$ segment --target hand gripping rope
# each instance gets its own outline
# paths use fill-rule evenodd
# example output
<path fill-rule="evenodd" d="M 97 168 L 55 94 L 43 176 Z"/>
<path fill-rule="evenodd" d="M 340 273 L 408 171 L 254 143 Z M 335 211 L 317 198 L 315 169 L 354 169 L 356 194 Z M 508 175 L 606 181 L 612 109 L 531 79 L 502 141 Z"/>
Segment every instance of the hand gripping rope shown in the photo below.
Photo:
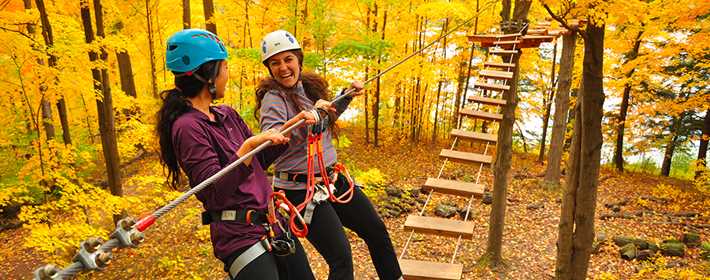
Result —
<path fill-rule="evenodd" d="M 137 247 L 144 239 L 143 232 L 149 228 L 158 219 L 173 209 L 193 195 L 207 187 L 238 166 L 244 161 L 272 144 L 272 140 L 268 140 L 205 180 L 166 205 L 136 222 L 131 218 L 126 218 L 118 222 L 115 231 L 110 235 L 111 239 L 104 242 L 97 238 L 91 238 L 81 243 L 79 250 L 72 263 L 61 269 L 51 264 L 40 267 L 34 271 L 33 276 L 34 280 L 53 280 L 70 279 L 82 271 L 104 269 L 110 262 L 113 248 Z M 473 20 L 476 16 L 472 16 L 425 46 L 405 57 L 364 82 L 364 85 L 368 84 L 425 50 Z M 280 201 L 279 207 L 286 205 L 290 214 L 290 228 L 295 235 L 308 233 L 304 222 L 302 227 L 295 226 L 296 218 L 303 223 L 303 218 L 295 211 L 300 207 L 292 207 L 284 195 L 275 193 L 273 197 Z M 305 120 L 300 120 L 293 125 L 280 131 L 282 135 L 286 134 L 303 124 Z M 355 92 L 355 89 L 350 88 L 330 102 L 333 103 Z M 345 173 L 352 187 L 352 182 L 344 166 L 340 169 L 336 165 L 336 171 L 340 170 Z M 341 201 L 345 194 L 340 197 L 335 197 L 329 189 L 329 199 L 334 197 Z"/>

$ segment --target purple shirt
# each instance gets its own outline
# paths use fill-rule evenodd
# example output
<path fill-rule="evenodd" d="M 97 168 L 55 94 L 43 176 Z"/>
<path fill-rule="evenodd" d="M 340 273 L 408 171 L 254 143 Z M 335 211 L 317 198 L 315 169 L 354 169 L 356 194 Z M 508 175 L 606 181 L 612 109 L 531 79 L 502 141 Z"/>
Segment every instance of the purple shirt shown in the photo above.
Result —
<path fill-rule="evenodd" d="M 172 141 L 180 165 L 189 178 L 190 186 L 193 187 L 216 173 L 230 163 L 238 159 L 236 152 L 246 139 L 253 135 L 241 117 L 231 108 L 225 105 L 221 105 L 209 108 L 215 117 L 215 121 L 210 121 L 207 115 L 193 108 L 179 117 L 172 126 Z M 211 185 L 196 194 L 206 210 L 215 211 L 246 208 L 251 209 L 266 209 L 268 200 L 273 191 L 264 171 L 289 145 L 268 146 L 269 147 L 256 155 L 249 166 L 241 164 Z M 217 222 L 210 225 L 211 238 L 215 256 L 223 261 L 236 250 L 256 243 L 266 233 L 262 225 L 252 225 L 234 222 Z"/>

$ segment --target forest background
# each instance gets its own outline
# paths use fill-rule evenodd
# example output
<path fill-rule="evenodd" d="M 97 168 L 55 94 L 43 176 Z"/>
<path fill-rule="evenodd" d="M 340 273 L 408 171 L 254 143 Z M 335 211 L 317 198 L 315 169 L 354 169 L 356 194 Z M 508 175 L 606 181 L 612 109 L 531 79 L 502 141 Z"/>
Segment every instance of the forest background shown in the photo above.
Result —
<path fill-rule="evenodd" d="M 161 91 L 172 87 L 172 75 L 165 67 L 165 43 L 169 35 L 185 27 L 210 29 L 220 36 L 229 49 L 230 78 L 225 99 L 218 101 L 233 106 L 257 132 L 257 120 L 253 118 L 255 85 L 268 74 L 261 63 L 258 49 L 261 36 L 276 29 L 286 29 L 298 38 L 306 54 L 304 67 L 325 76 L 335 93 L 354 80 L 364 80 L 426 45 L 451 28 L 472 17 L 477 19 L 369 85 L 364 96 L 355 100 L 340 122 L 348 133 L 342 134 L 338 145 L 345 149 L 352 141 L 379 148 L 386 145 L 435 146 L 448 141 L 448 131 L 456 126 L 458 107 L 471 91 L 488 50 L 471 45 L 465 35 L 499 33 L 501 1 L 335 1 L 315 0 L 263 1 L 123 1 L 101 0 L 88 1 L 0 0 L 0 113 L 0 158 L 0 204 L 7 222 L 5 228 L 21 226 L 27 230 L 20 246 L 46 254 L 46 261 L 65 264 L 79 242 L 89 236 L 105 236 L 113 229 L 111 216 L 138 216 L 178 195 L 167 188 L 157 157 L 157 140 L 153 129 Z M 611 169 L 677 178 L 694 191 L 707 196 L 710 192 L 705 162 L 710 128 L 710 96 L 708 92 L 710 5 L 707 1 L 605 1 L 604 82 L 604 102 L 602 162 Z M 554 94 L 558 80 L 552 64 L 560 64 L 562 40 L 525 50 L 520 62 L 519 102 L 513 138 L 516 152 L 540 155 L 529 164 L 544 164 L 548 131 L 552 124 Z M 583 48 L 580 40 L 570 90 L 572 106 L 581 81 Z M 559 27 L 540 2 L 535 0 L 527 18 L 532 22 L 552 21 L 553 27 Z M 384 176 L 365 165 L 356 166 L 355 175 L 380 177 Z M 573 121 L 567 123 L 566 143 L 571 142 Z M 206 237 L 204 228 L 198 233 Z"/>

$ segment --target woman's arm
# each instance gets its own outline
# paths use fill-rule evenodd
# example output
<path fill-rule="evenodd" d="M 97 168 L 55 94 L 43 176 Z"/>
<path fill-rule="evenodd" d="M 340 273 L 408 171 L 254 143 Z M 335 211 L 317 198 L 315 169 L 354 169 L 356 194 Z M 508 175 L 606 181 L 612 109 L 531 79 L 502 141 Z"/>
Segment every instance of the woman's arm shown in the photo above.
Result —
<path fill-rule="evenodd" d="M 189 123 L 176 123 L 173 128 L 173 141 L 177 158 L 184 171 L 190 180 L 190 185 L 195 186 L 215 174 L 222 169 L 217 153 L 214 149 L 213 145 L 210 141 L 206 131 L 195 122 Z M 251 167 L 244 164 L 241 164 L 198 194 L 198 197 L 205 202 L 215 203 L 218 197 L 217 193 L 222 193 L 232 190 L 234 186 L 242 183 L 254 171 Z M 235 155 L 226 155 L 228 158 L 228 163 L 234 162 L 239 158 Z"/>

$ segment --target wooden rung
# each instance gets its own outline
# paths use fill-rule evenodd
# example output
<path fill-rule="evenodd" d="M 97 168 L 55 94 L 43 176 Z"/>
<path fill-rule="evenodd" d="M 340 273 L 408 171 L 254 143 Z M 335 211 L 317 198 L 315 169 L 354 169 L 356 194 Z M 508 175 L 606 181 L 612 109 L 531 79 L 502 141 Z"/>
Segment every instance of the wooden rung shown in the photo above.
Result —
<path fill-rule="evenodd" d="M 503 118 L 502 114 L 492 113 L 481 111 L 473 110 L 468 108 L 464 108 L 459 111 L 459 113 L 467 117 L 471 117 L 473 118 L 491 121 L 499 121 Z"/>
<path fill-rule="evenodd" d="M 415 215 L 409 215 L 406 220 L 404 226 L 405 230 L 414 230 L 415 232 L 445 236 L 457 237 L 460 236 L 467 239 L 472 238 L 475 224 L 474 222 L 465 222 L 463 221 L 437 217 L 431 217 Z"/>
<path fill-rule="evenodd" d="M 405 259 L 399 259 L 399 265 L 402 271 L 404 278 L 408 280 L 457 280 L 461 279 L 463 271 L 463 265 L 461 264 L 440 263 L 436 262 L 424 261 Z"/>
<path fill-rule="evenodd" d="M 510 34 L 496 34 L 495 37 L 498 38 L 504 38 L 519 37 L 523 35 L 519 33 L 512 33 Z"/>
<path fill-rule="evenodd" d="M 543 21 L 545 22 L 539 22 L 535 23 L 535 25 L 540 26 L 549 26 L 547 27 L 551 26 L 551 22 L 547 21 Z"/>
<path fill-rule="evenodd" d="M 484 83 L 480 82 L 475 82 L 474 84 L 474 88 L 489 90 L 506 91 L 510 89 L 511 88 L 507 85 L 497 84 Z"/>
<path fill-rule="evenodd" d="M 485 97 L 476 95 L 472 95 L 474 96 L 468 96 L 467 99 L 469 101 L 482 104 L 491 105 L 497 105 L 502 106 L 506 104 L 506 100 L 502 99 Z"/>
<path fill-rule="evenodd" d="M 464 197 L 469 197 L 473 196 L 478 197 L 482 197 L 484 192 L 484 185 L 468 182 L 441 179 L 433 178 L 428 178 L 424 185 L 422 187 L 422 191 L 427 191 L 432 190 L 438 193 L 461 196 Z"/>
<path fill-rule="evenodd" d="M 443 158 L 446 158 L 452 161 L 466 163 L 476 163 L 491 164 L 493 160 L 492 156 L 475 153 L 457 151 L 446 149 L 442 149 L 439 156 Z"/>
<path fill-rule="evenodd" d="M 513 78 L 513 72 L 506 71 L 488 70 L 481 70 L 480 72 L 479 70 L 479 75 L 483 77 L 486 77 L 498 79 L 505 79 L 509 80 Z"/>
<path fill-rule="evenodd" d="M 453 129 L 450 134 L 451 136 L 458 137 L 463 139 L 481 141 L 493 142 L 497 142 L 497 136 L 496 134 L 492 134 L 476 132 L 466 131 L 458 129 Z"/>
<path fill-rule="evenodd" d="M 527 35 L 546 35 L 547 33 L 547 29 L 542 28 L 540 29 L 530 29 L 527 31 Z"/>
<path fill-rule="evenodd" d="M 517 54 L 518 52 L 518 50 L 510 50 L 500 49 L 490 50 L 489 54 L 496 55 L 504 55 Z"/>
<path fill-rule="evenodd" d="M 518 40 L 508 40 L 504 41 L 498 41 L 494 42 L 494 45 L 505 45 L 520 44 L 520 41 Z"/>
<path fill-rule="evenodd" d="M 488 67 L 501 68 L 507 69 L 508 68 L 514 68 L 516 64 L 512 63 L 502 63 L 490 62 L 486 62 L 485 61 L 484 66 Z"/>

